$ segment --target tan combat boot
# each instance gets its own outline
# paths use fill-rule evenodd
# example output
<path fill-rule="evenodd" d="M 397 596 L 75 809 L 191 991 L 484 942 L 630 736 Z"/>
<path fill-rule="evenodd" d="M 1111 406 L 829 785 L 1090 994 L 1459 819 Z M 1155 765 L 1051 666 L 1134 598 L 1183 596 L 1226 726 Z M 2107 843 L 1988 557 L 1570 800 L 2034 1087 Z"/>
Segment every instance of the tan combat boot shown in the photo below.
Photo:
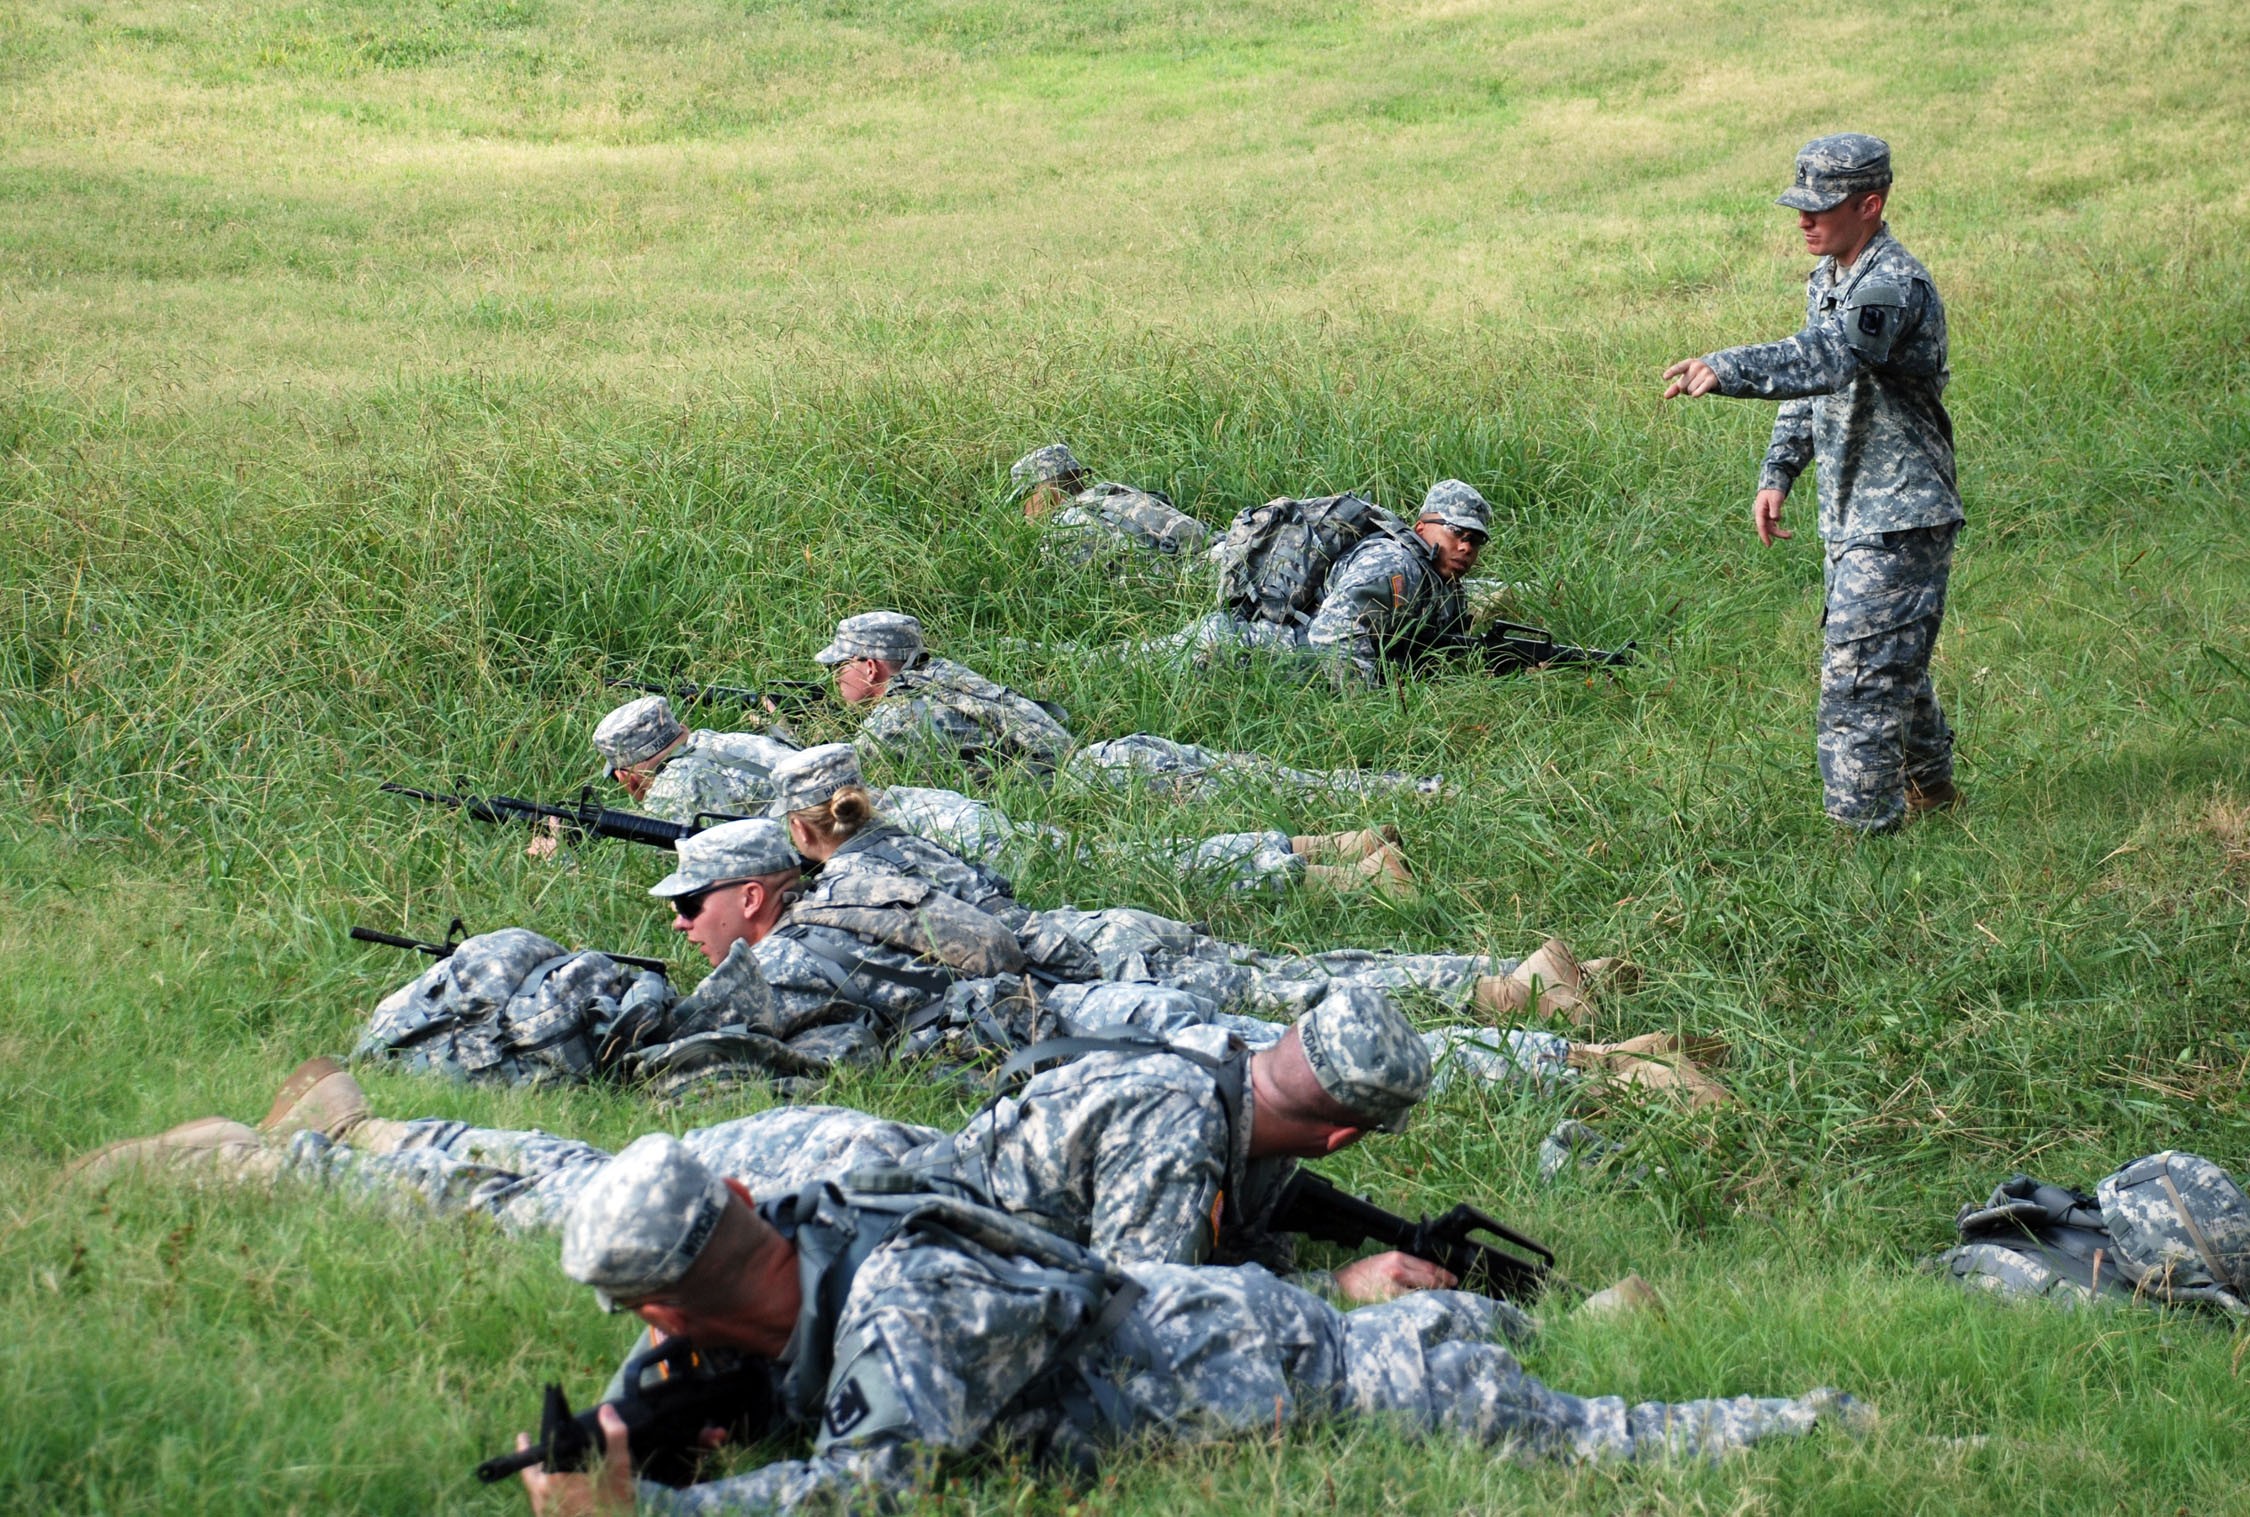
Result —
<path fill-rule="evenodd" d="M 280 1086 L 267 1114 L 258 1125 L 259 1131 L 284 1138 L 301 1131 L 316 1131 L 336 1140 L 371 1116 L 371 1106 L 360 1086 L 340 1061 L 324 1055 L 303 1061 Z"/>
<path fill-rule="evenodd" d="M 1402 839 L 1396 826 L 1385 825 L 1378 828 L 1317 835 L 1293 835 L 1290 840 L 1291 851 L 1310 863 L 1331 864 L 1356 863 L 1389 848 L 1395 850 L 1401 846 Z"/>
<path fill-rule="evenodd" d="M 1582 1011 L 1586 1004 L 1581 993 L 1583 983 L 1581 969 L 1573 953 L 1559 938 L 1550 939 L 1505 977 L 1483 976 L 1475 984 L 1471 1002 L 1494 1021 L 1520 1016 L 1529 1008 L 1543 1017 Z"/>
<path fill-rule="evenodd" d="M 199 1175 L 266 1179 L 279 1171 L 278 1155 L 263 1143 L 254 1129 L 233 1120 L 215 1116 L 191 1120 L 154 1136 L 116 1141 L 70 1162 L 61 1173 L 64 1180 L 106 1181 L 133 1170 L 190 1172 Z"/>

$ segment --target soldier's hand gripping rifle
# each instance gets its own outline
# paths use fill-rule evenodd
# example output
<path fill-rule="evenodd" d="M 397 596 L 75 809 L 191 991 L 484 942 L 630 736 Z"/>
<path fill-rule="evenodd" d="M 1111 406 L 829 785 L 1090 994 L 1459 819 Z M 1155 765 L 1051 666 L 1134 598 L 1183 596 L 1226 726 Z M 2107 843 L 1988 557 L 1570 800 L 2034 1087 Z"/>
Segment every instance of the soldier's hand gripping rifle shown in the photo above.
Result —
<path fill-rule="evenodd" d="M 577 805 L 555 805 L 506 796 L 481 797 L 436 793 L 384 782 L 381 791 L 452 808 L 476 820 L 491 823 L 556 821 L 569 837 L 595 836 L 622 840 L 670 850 L 682 838 L 696 834 L 708 826 L 741 818 L 721 813 L 700 813 L 692 823 L 678 823 L 637 813 L 605 808 L 594 798 L 592 785 L 583 788 Z"/>
<path fill-rule="evenodd" d="M 1499 1299 L 1529 1300 L 1554 1279 L 1555 1256 L 1548 1248 L 1464 1203 L 1433 1219 L 1426 1216 L 1411 1221 L 1341 1189 L 1329 1180 L 1300 1167 L 1292 1177 L 1275 1211 L 1273 1228 L 1346 1247 L 1373 1242 L 1440 1266 L 1457 1276 L 1459 1288 Z M 1476 1236 L 1490 1234 L 1490 1243 Z"/>
<path fill-rule="evenodd" d="M 824 680 L 776 680 L 757 688 L 681 683 L 672 685 L 631 679 L 612 679 L 607 682 L 611 688 L 632 689 L 665 696 L 675 707 L 707 703 L 732 705 L 747 711 L 758 711 L 778 716 L 801 715 L 827 703 L 832 691 Z"/>
<path fill-rule="evenodd" d="M 530 1448 L 491 1457 L 475 1467 L 478 1480 L 493 1484 L 537 1463 L 550 1473 L 583 1471 L 602 1446 L 599 1405 L 612 1406 L 625 1424 L 634 1467 L 645 1478 L 675 1486 L 690 1483 L 702 1453 L 704 1429 L 716 1428 L 753 1437 L 765 1432 L 773 1413 L 775 1367 L 770 1360 L 723 1351 L 702 1353 L 686 1338 L 674 1337 L 638 1349 L 626 1362 L 618 1397 L 574 1415 L 560 1384 L 546 1386 L 539 1441 Z"/>
<path fill-rule="evenodd" d="M 447 941 L 431 942 L 354 925 L 348 935 L 354 940 L 421 953 L 439 960 L 452 957 L 468 935 L 461 918 L 457 916 L 450 923 Z M 669 966 L 661 959 L 597 950 L 614 962 L 669 976 Z"/>
<path fill-rule="evenodd" d="M 1558 643 L 1547 629 L 1499 620 L 1469 639 L 1469 645 L 1481 655 L 1490 674 L 1503 675 L 1536 668 L 1571 665 L 1609 667 L 1627 666 L 1637 661 L 1637 643 L 1630 641 L 1615 651 Z"/>

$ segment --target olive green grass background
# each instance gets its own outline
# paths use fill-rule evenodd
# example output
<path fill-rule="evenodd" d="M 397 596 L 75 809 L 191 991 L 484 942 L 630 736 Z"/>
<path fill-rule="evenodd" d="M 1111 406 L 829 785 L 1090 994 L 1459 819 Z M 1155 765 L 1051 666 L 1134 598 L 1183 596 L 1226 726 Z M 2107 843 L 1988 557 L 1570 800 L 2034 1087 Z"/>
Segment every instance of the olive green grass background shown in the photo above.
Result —
<path fill-rule="evenodd" d="M 1357 809 L 1251 792 L 1193 807 L 1002 786 L 1009 811 L 1110 839 L 1396 821 L 1423 875 L 1419 902 L 1236 899 L 1115 862 L 1033 861 L 1027 900 L 1142 903 L 1268 945 L 1527 948 L 1549 932 L 1647 966 L 1643 988 L 1602 1002 L 1595 1032 L 1720 1035 L 1739 1105 L 1710 1115 L 1618 1102 L 1593 1113 L 1649 1183 L 1538 1188 L 1532 1153 L 1566 1099 L 1454 1089 L 1415 1128 L 1330 1167 L 1407 1210 L 1475 1198 L 1548 1238 L 1589 1285 L 1638 1269 L 1673 1303 L 1663 1320 L 1553 1322 L 1528 1363 L 1562 1388 L 1671 1398 L 1845 1385 L 1885 1414 L 1868 1443 L 1825 1438 L 1712 1466 L 1535 1470 L 1359 1427 L 1123 1461 L 1090 1488 L 985 1459 L 934 1476 L 921 1506 L 980 1511 L 2212 1512 L 2250 1510 L 2242 1336 L 2200 1316 L 2004 1310 L 1916 1276 L 1958 1207 L 2018 1167 L 2077 1184 L 2167 1144 L 2250 1168 L 2245 480 L 2250 23 L 2226 4 L 1669 4 L 681 3 L 25 4 L 0 9 L 0 1111 L 0 1502 L 13 1512 L 509 1511 L 466 1472 L 532 1418 L 543 1379 L 593 1391 L 623 1335 L 529 1243 L 310 1194 L 52 1185 L 70 1152 L 214 1111 L 252 1120 L 298 1058 L 347 1048 L 372 1001 L 420 965 L 345 939 L 354 921 L 438 935 L 451 915 L 691 963 L 643 896 L 659 857 L 597 842 L 556 868 L 523 860 L 521 840 L 377 796 L 384 778 L 572 796 L 610 676 L 799 677 L 837 615 L 900 605 L 969 663 L 1066 703 L 1082 736 L 1153 730 L 1303 762 L 1446 771 L 1454 795 Z M 1792 545 L 1758 550 L 1745 518 L 1768 407 L 1655 403 L 1665 360 L 1793 327 L 1805 259 L 1772 196 L 1803 138 L 1850 126 L 1894 140 L 1897 225 L 1949 298 L 1968 529 L 1935 674 L 1957 724 L 1968 810 L 1884 841 L 1838 843 L 1820 817 L 1809 746 L 1820 561 L 1803 499 Z M 1488 571 L 1531 584 L 1520 610 L 1580 642 L 1640 638 L 1648 659 L 1621 677 L 1467 678 L 1342 699 L 1247 674 L 1096 670 L 1061 648 L 1168 630 L 1201 608 L 1207 588 L 1048 575 L 1001 498 L 1007 461 L 1049 439 L 1216 522 L 1264 497 L 1363 487 L 1396 504 L 1451 473 L 1500 506 Z M 486 1092 L 373 1075 L 380 1108 L 625 1138 L 730 1115 L 742 1099 L 660 1114 L 614 1092 Z M 974 1098 L 910 1069 L 837 1080 L 831 1098 L 945 1122 Z"/>

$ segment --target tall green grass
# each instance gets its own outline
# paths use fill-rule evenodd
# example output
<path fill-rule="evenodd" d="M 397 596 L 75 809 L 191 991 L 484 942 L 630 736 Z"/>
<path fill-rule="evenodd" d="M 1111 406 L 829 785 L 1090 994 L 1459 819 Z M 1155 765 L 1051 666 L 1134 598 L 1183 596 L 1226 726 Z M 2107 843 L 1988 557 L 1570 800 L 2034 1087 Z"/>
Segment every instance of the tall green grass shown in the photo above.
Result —
<path fill-rule="evenodd" d="M 1532 1156 L 1561 1099 L 1464 1090 L 1338 1171 L 1410 1209 L 1474 1196 L 1550 1239 L 1584 1281 L 1639 1269 L 1674 1303 L 1662 1322 L 1555 1322 L 1531 1366 L 1565 1388 L 1672 1397 L 1844 1384 L 1883 1407 L 1878 1435 L 1687 1469 L 1534 1472 L 1368 1430 L 1123 1463 L 1090 1491 L 980 1465 L 925 1499 L 932 1509 L 1955 1511 L 2242 1509 L 2241 1337 L 2197 1318 L 2004 1311 L 1916 1277 L 1958 1207 L 2019 1166 L 2073 1183 L 2168 1144 L 2250 1168 L 2245 480 L 2245 22 L 2221 5 L 1900 5 L 1849 16 L 1754 4 L 665 3 L 605 8 L 565 0 L 34 4 L 0 14 L 0 797 L 0 1292 L 19 1326 L 0 1356 L 0 1494 L 21 1511 L 505 1510 L 465 1470 L 527 1420 L 543 1378 L 594 1386 L 618 1343 L 539 1245 L 363 1213 L 323 1197 L 50 1186 L 65 1154 L 214 1110 L 251 1118 L 295 1059 L 340 1047 L 410 963 L 348 943 L 348 925 L 514 924 L 689 965 L 642 894 L 657 858 L 598 843 L 549 868 L 502 835 L 392 803 L 384 778 L 572 795 L 612 676 L 800 677 L 837 616 L 883 604 L 921 614 L 948 653 L 1066 705 L 1087 737 L 1149 729 L 1300 762 L 1447 771 L 1454 797 L 1356 807 L 1250 792 L 1193 807 L 1002 786 L 1010 813 L 1108 837 L 1398 822 L 1423 875 L 1419 902 L 1217 896 L 1146 869 L 1036 860 L 1020 883 L 1034 902 L 1130 900 L 1269 945 L 1524 948 L 1549 932 L 1648 966 L 1644 988 L 1600 1006 L 1597 1035 L 1676 1029 L 1725 1037 L 1738 1105 L 1709 1115 L 1619 1104 L 1597 1118 L 1663 1177 L 1638 1189 L 1539 1188 Z M 1899 150 L 1896 225 L 1949 297 L 1968 529 L 1937 667 L 1972 804 L 1893 840 L 1840 844 L 1821 820 L 1809 749 L 1819 572 L 1812 542 L 1759 551 L 1744 519 L 1766 411 L 1653 401 L 1664 360 L 1789 327 L 1804 262 L 1771 196 L 1800 140 L 1845 125 L 1886 132 Z M 1054 437 L 1215 522 L 1269 495 L 1366 487 L 1395 502 L 1456 474 L 1501 508 L 1487 571 L 1533 584 L 1523 611 L 1581 642 L 1641 639 L 1648 662 L 1619 678 L 1470 679 L 1337 699 L 1261 678 L 1092 666 L 1057 647 L 1168 631 L 1208 593 L 1047 572 L 1002 497 L 1006 462 Z M 661 1113 L 609 1092 L 476 1092 L 377 1076 L 382 1107 L 624 1138 L 734 1109 Z M 831 1097 L 940 1122 L 964 1109 L 909 1071 L 839 1081 Z"/>

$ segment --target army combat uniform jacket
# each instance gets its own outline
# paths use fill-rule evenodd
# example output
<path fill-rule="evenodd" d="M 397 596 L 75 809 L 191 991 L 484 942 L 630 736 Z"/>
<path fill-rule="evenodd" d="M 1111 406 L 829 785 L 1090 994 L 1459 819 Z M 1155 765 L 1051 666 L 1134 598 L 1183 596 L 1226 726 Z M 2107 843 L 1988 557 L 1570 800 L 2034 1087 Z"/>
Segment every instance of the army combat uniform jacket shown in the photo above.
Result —
<path fill-rule="evenodd" d="M 1211 535 L 1208 525 L 1178 510 L 1166 495 L 1106 481 L 1081 491 L 1042 523 L 1047 534 L 1043 550 L 1063 562 L 1086 565 L 1129 554 L 1188 560 L 1206 551 Z"/>
<path fill-rule="evenodd" d="M 879 748 L 922 752 L 925 757 L 958 760 L 984 769 L 1017 762 L 1043 772 L 1056 767 L 1076 740 L 1055 713 L 1039 703 L 948 659 L 932 657 L 892 675 L 882 698 L 876 702 L 857 737 Z"/>
<path fill-rule="evenodd" d="M 760 814 L 776 795 L 771 778 L 773 767 L 796 750 L 794 745 L 761 734 L 694 729 L 656 775 L 637 809 L 670 821 L 689 823 L 702 813 L 741 816 Z"/>
<path fill-rule="evenodd" d="M 1884 227 L 1846 270 L 1825 258 L 1807 276 L 1805 327 L 1782 341 L 1733 348 L 1704 356 L 1726 396 L 1782 400 L 1758 487 L 1788 492 L 1808 462 L 1819 463 L 1819 535 L 1831 544 L 1914 528 L 1944 526 L 1964 519 L 1956 482 L 1952 425 L 1941 398 L 1949 379 L 1945 311 L 1928 272 Z"/>
<path fill-rule="evenodd" d="M 912 1486 L 930 1461 L 997 1438 L 1038 1455 L 1091 1464 L 1103 1446 L 1136 1436 L 1190 1444 L 1344 1415 L 1379 1415 L 1395 1433 L 1450 1433 L 1523 1453 L 1606 1459 L 1718 1454 L 1768 1436 L 1809 1432 L 1822 1417 L 1855 1412 L 1851 1399 L 1824 1391 L 1793 1400 L 1743 1397 L 1672 1404 L 1568 1396 L 1532 1379 L 1494 1337 L 1495 1303 L 1456 1292 L 1427 1292 L 1345 1315 L 1255 1266 L 1233 1268 L 1139 1265 L 1115 1269 L 1091 1253 L 964 1202 L 815 1188 L 762 1205 L 761 1214 L 797 1246 L 803 1309 L 787 1350 L 775 1364 L 777 1397 L 768 1436 L 810 1441 L 806 1455 L 682 1490 L 641 1482 L 635 1492 L 645 1512 L 709 1514 L 869 1507 Z"/>
<path fill-rule="evenodd" d="M 1461 585 L 1440 575 L 1434 551 L 1413 532 L 1378 530 L 1356 546 L 1333 566 L 1324 584 L 1320 604 L 1305 632 L 1306 644 L 1313 652 L 1347 660 L 1353 677 L 1365 684 L 1381 684 L 1388 663 L 1411 665 L 1444 648 L 1460 645 L 1470 630 L 1469 606 Z"/>

